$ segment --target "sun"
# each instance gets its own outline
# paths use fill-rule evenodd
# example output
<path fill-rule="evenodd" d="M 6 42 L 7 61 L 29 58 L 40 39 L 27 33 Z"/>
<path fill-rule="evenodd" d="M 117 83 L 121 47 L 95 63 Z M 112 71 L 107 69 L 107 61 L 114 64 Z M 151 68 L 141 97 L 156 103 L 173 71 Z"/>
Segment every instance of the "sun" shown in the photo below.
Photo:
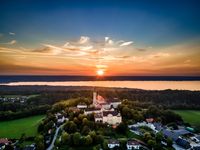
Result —
<path fill-rule="evenodd" d="M 104 70 L 97 70 L 97 75 L 99 76 L 103 76 L 104 74 Z"/>

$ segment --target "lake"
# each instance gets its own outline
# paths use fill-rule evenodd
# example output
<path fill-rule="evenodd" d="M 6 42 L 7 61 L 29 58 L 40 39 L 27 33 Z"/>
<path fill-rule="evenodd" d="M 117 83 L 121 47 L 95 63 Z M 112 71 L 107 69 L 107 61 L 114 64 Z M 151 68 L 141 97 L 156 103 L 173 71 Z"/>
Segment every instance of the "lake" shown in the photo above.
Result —
<path fill-rule="evenodd" d="M 106 87 L 110 87 L 129 88 L 133 88 L 149 90 L 163 90 L 167 89 L 178 90 L 200 90 L 200 81 L 57 81 L 55 82 L 17 82 L 1 83 L 0 85 L 16 86 L 29 85 L 39 85 L 58 86 L 91 86 Z"/>

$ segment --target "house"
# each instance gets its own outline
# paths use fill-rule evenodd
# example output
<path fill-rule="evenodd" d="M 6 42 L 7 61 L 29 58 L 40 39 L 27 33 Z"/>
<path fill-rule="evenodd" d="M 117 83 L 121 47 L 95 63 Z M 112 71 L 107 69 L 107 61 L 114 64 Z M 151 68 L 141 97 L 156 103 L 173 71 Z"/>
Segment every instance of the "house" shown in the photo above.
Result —
<path fill-rule="evenodd" d="M 80 109 L 86 109 L 87 107 L 87 105 L 85 104 L 81 104 L 81 103 L 77 105 L 77 108 Z"/>
<path fill-rule="evenodd" d="M 130 125 L 129 124 L 129 128 L 135 127 L 139 128 L 137 127 L 145 126 L 151 129 L 156 133 L 159 132 L 155 129 L 157 128 L 153 125 L 155 124 L 145 122 L 145 121 L 141 122 L 137 122 L 136 124 Z"/>
<path fill-rule="evenodd" d="M 25 146 L 24 150 L 35 150 L 36 148 L 35 144 L 33 144 Z"/>
<path fill-rule="evenodd" d="M 0 141 L 0 150 L 6 148 L 4 147 L 10 143 L 10 141 L 6 138 L 1 138 Z"/>
<path fill-rule="evenodd" d="M 191 140 L 196 143 L 200 143 L 200 141 L 197 137 L 193 136 L 194 137 L 190 137 Z"/>
<path fill-rule="evenodd" d="M 112 107 L 116 109 L 118 106 L 119 105 L 121 104 L 121 100 L 117 99 L 119 98 L 113 98 L 115 99 L 110 99 L 108 100 L 110 104 L 110 107 Z"/>
<path fill-rule="evenodd" d="M 167 129 L 163 129 L 162 132 L 165 138 L 169 138 L 173 140 L 174 141 L 176 141 L 179 137 L 179 135 L 170 130 Z"/>
<path fill-rule="evenodd" d="M 194 150 L 200 150 L 200 146 L 195 146 L 191 148 Z"/>
<path fill-rule="evenodd" d="M 158 132 L 162 130 L 163 128 L 162 124 L 158 122 L 154 122 L 153 124 L 155 128 L 155 130 L 159 131 Z"/>
<path fill-rule="evenodd" d="M 109 140 L 108 141 L 108 147 L 111 149 L 115 147 L 119 147 L 120 145 L 119 141 L 115 139 L 111 139 Z"/>
<path fill-rule="evenodd" d="M 80 109 L 76 107 L 69 107 L 69 111 L 76 113 L 76 112 L 80 112 Z"/>
<path fill-rule="evenodd" d="M 109 110 L 111 108 L 110 103 L 104 102 L 106 103 L 101 103 L 102 108 L 105 110 Z"/>
<path fill-rule="evenodd" d="M 45 141 L 45 145 L 48 146 L 49 146 L 52 140 L 52 139 L 51 135 L 46 136 L 44 137 Z"/>
<path fill-rule="evenodd" d="M 185 135 L 191 135 L 191 132 L 186 130 L 187 129 L 180 129 L 176 130 L 174 130 L 172 131 L 180 136 Z"/>
<path fill-rule="evenodd" d="M 68 119 L 69 118 L 65 118 L 64 115 L 63 115 L 60 113 L 56 113 L 55 115 L 57 119 L 57 125 L 60 125 L 64 123 L 66 119 L 67 121 Z"/>
<path fill-rule="evenodd" d="M 141 146 L 137 141 L 133 140 L 128 140 L 126 145 L 127 149 L 128 150 L 133 150 L 131 149 L 139 150 Z"/>
<path fill-rule="evenodd" d="M 146 122 L 149 123 L 153 123 L 154 122 L 154 118 L 146 118 Z"/>
<path fill-rule="evenodd" d="M 115 111 L 103 111 L 103 123 L 107 123 L 112 125 L 119 124 L 122 122 L 122 118 L 119 112 Z"/>
<path fill-rule="evenodd" d="M 179 138 L 176 140 L 176 144 L 186 149 L 192 148 L 191 147 L 191 146 L 189 142 L 185 139 L 181 138 Z"/>
<path fill-rule="evenodd" d="M 95 122 L 103 122 L 103 118 L 102 113 L 96 113 L 94 116 Z"/>
<path fill-rule="evenodd" d="M 89 115 L 87 114 L 97 113 L 101 113 L 101 108 L 95 108 L 97 107 L 93 108 L 87 108 L 84 110 L 84 114 Z"/>

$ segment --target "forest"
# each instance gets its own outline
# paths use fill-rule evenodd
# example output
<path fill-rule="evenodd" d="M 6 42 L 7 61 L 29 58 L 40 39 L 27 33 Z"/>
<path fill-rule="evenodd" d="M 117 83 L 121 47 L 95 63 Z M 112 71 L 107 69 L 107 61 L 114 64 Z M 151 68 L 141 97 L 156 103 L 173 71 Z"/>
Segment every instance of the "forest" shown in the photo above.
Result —
<path fill-rule="evenodd" d="M 29 98 L 25 103 L 7 102 L 0 101 L 0 120 L 8 120 L 30 116 L 38 114 L 44 114 L 51 108 L 53 104 L 60 101 L 69 99 L 74 98 L 88 99 L 88 103 L 92 103 L 92 92 L 94 89 L 94 87 L 69 87 L 31 86 L 0 86 L 0 97 L 7 95 L 25 95 L 36 94 L 39 96 Z M 196 110 L 200 109 L 200 91 L 175 90 L 160 90 L 162 91 L 154 90 L 142 90 L 138 89 L 116 88 L 105 88 L 95 87 L 95 90 L 101 95 L 106 98 L 118 98 L 123 101 L 124 100 L 131 101 L 132 107 L 138 107 L 147 108 L 152 105 L 161 106 L 166 109 L 191 109 Z"/>

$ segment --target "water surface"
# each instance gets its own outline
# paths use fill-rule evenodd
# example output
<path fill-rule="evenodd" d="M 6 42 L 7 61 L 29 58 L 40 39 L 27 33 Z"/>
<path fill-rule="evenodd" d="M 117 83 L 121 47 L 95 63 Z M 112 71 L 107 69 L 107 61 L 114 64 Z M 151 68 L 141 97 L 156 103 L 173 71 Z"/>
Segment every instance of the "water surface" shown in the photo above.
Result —
<path fill-rule="evenodd" d="M 19 82 L 1 83 L 0 85 L 16 86 L 29 85 L 39 85 L 58 86 L 91 86 L 106 87 L 110 87 L 129 88 L 133 88 L 149 90 L 163 90 L 168 89 L 177 90 L 175 89 L 182 90 L 200 90 L 200 81 L 66 81 L 60 82 L 60 81 L 58 82 Z"/>

